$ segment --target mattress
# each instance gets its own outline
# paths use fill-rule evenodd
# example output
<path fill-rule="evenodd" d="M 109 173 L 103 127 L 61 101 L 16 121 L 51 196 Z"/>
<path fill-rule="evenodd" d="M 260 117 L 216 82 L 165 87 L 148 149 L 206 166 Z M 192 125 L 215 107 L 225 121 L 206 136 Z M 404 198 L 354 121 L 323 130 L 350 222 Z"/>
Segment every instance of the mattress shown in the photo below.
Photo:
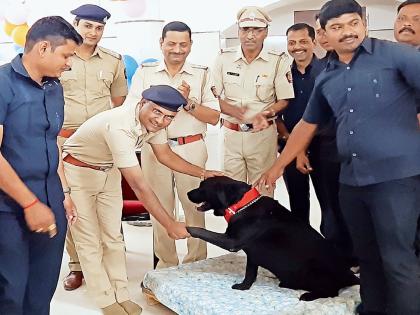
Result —
<path fill-rule="evenodd" d="M 287 315 L 346 315 L 355 314 L 355 307 L 360 303 L 359 286 L 355 286 L 342 289 L 336 298 L 324 298 L 309 302 L 299 301 L 299 296 L 305 292 L 282 288 L 278 287 L 279 281 L 270 272 L 260 267 L 257 279 L 249 290 L 243 291 L 230 289 L 233 284 L 242 282 L 245 272 L 246 255 L 235 253 L 169 268 L 150 271 L 145 276 L 143 283 L 144 287 L 152 292 L 157 300 L 180 315 L 242 315 L 255 314 L 262 315 L 266 314 Z"/>

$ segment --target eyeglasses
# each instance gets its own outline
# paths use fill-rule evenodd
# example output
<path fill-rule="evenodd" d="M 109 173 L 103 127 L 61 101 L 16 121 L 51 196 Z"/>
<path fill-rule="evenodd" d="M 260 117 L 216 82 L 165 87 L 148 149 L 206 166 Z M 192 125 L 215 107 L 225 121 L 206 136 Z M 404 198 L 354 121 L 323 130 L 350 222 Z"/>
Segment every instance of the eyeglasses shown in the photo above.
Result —
<path fill-rule="evenodd" d="M 152 111 L 153 114 L 158 117 L 163 119 L 164 121 L 171 122 L 175 117 L 175 115 L 166 115 L 161 111 L 157 108 L 153 108 Z"/>
<path fill-rule="evenodd" d="M 240 27 L 239 30 L 242 34 L 246 34 L 250 33 L 257 36 L 262 34 L 268 28 L 266 27 L 261 27 L 257 28 L 249 27 Z"/>

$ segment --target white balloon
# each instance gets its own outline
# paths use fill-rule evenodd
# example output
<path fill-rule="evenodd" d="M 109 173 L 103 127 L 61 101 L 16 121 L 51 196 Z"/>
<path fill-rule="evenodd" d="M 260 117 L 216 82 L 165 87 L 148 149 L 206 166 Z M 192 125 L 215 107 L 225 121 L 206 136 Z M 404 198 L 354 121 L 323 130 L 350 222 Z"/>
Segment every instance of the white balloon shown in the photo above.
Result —
<path fill-rule="evenodd" d="M 13 3 L 12 3 L 10 7 L 9 6 L 7 12 L 4 13 L 4 17 L 8 22 L 12 24 L 19 25 L 26 23 L 29 12 L 28 8 L 23 1 L 17 1 Z"/>

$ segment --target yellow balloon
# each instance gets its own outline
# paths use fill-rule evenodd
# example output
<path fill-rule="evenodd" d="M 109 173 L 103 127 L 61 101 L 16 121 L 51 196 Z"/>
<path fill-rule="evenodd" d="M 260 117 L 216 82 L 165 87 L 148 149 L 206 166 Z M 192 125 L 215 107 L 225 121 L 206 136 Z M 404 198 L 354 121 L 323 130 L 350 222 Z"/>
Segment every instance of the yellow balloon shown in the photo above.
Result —
<path fill-rule="evenodd" d="M 17 27 L 17 25 L 10 23 L 6 20 L 4 22 L 4 29 L 5 33 L 9 36 L 11 36 L 12 31 Z"/>
<path fill-rule="evenodd" d="M 26 36 L 29 29 L 29 27 L 27 24 L 23 24 L 15 27 L 12 32 L 11 36 L 14 42 L 18 45 L 22 47 L 25 45 L 26 40 Z"/>

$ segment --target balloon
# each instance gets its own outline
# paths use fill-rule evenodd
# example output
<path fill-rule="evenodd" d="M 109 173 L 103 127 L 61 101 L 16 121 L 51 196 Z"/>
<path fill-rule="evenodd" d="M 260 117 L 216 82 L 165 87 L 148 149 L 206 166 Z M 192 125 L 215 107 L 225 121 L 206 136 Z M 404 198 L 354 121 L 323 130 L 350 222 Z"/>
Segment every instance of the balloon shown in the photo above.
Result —
<path fill-rule="evenodd" d="M 143 60 L 140 64 L 148 63 L 157 62 L 158 60 L 159 59 L 151 58 L 147 58 Z"/>
<path fill-rule="evenodd" d="M 4 26 L 4 32 L 9 36 L 11 36 L 12 31 L 17 27 L 17 25 L 10 23 L 7 21 L 5 21 Z"/>
<path fill-rule="evenodd" d="M 27 18 L 29 13 L 29 9 L 28 8 L 25 4 L 24 2 L 19 3 L 20 2 L 14 3 L 8 8 L 7 13 L 4 14 L 5 20 L 12 24 L 18 25 L 26 23 Z"/>
<path fill-rule="evenodd" d="M 125 14 L 130 17 L 139 17 L 143 15 L 146 10 L 146 4 L 145 0 L 128 0 L 122 3 Z"/>
<path fill-rule="evenodd" d="M 134 58 L 129 55 L 123 55 L 123 59 L 126 69 L 126 74 L 129 87 L 131 84 L 131 80 L 135 72 L 138 67 L 138 63 L 137 62 Z"/>
<path fill-rule="evenodd" d="M 29 26 L 26 24 L 22 24 L 24 25 L 19 25 L 12 30 L 11 36 L 14 42 L 18 45 L 23 47 L 25 45 L 26 39 L 26 35 L 29 29 Z"/>

